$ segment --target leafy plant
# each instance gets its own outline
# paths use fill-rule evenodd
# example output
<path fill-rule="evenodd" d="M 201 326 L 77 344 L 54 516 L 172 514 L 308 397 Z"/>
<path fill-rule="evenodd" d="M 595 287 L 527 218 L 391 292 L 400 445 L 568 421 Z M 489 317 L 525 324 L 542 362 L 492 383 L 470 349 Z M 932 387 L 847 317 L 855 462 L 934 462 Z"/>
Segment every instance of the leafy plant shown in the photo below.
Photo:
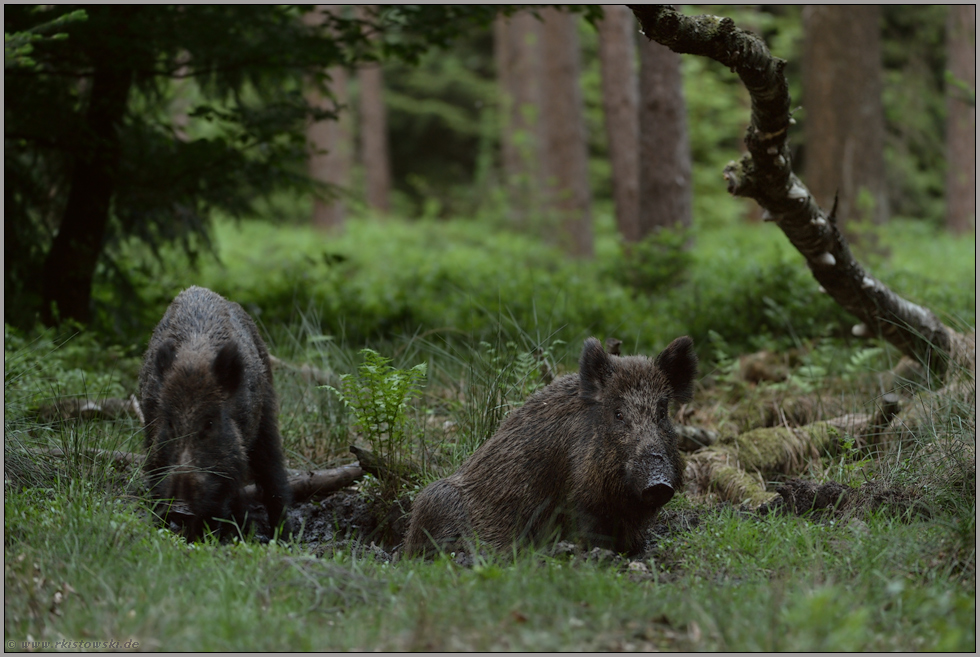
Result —
<path fill-rule="evenodd" d="M 395 475 L 405 466 L 409 452 L 410 433 L 407 412 L 412 399 L 420 396 L 427 369 L 426 363 L 421 363 L 407 370 L 398 369 L 390 365 L 391 360 L 368 348 L 361 351 L 365 359 L 355 375 L 347 374 L 341 375 L 340 389 L 330 386 L 325 386 L 338 395 L 354 415 L 354 426 L 358 428 L 373 450 L 386 467 L 382 472 L 382 489 L 389 493 L 396 493 L 401 486 L 401 478 Z"/>

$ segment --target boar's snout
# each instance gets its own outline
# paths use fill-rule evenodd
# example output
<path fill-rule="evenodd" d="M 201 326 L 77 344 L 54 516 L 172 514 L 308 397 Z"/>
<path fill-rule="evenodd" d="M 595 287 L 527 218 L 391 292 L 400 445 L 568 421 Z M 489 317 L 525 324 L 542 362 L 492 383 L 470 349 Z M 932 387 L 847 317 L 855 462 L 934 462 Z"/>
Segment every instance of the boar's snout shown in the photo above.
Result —
<path fill-rule="evenodd" d="M 662 507 L 672 499 L 674 492 L 672 486 L 665 481 L 652 482 L 642 493 L 642 498 L 645 504 L 652 506 Z"/>
<path fill-rule="evenodd" d="M 669 502 L 674 495 L 672 467 L 669 460 L 663 455 L 659 453 L 647 453 L 643 459 L 643 473 L 639 481 L 640 495 L 645 505 L 661 507 Z"/>

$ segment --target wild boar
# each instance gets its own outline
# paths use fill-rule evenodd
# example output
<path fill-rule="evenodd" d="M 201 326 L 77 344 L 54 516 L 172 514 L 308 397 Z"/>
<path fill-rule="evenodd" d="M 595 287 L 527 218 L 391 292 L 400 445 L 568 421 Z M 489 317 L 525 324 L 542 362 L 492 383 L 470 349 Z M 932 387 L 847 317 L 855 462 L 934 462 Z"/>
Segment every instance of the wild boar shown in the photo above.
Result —
<path fill-rule="evenodd" d="M 615 356 L 606 353 L 596 338 L 586 340 L 580 359 L 580 373 L 563 376 L 529 398 L 524 405 L 507 417 L 498 430 L 453 475 L 429 485 L 415 500 L 403 549 L 406 555 L 427 554 L 432 548 L 451 549 L 476 537 L 483 544 L 499 550 L 509 549 L 515 542 L 539 544 L 561 537 L 632 554 L 643 551 L 646 532 L 659 511 L 682 486 L 683 466 L 669 412 L 669 403 L 688 401 L 692 396 L 698 362 L 689 337 L 675 339 L 655 360 L 641 356 Z"/>
<path fill-rule="evenodd" d="M 257 484 L 273 530 L 279 525 L 290 500 L 278 427 L 278 406 L 268 352 L 253 320 L 240 306 L 207 289 L 192 286 L 175 298 L 152 334 L 138 379 L 147 453 L 145 468 L 159 517 L 183 522 L 183 534 L 191 541 L 200 537 L 207 526 L 223 535 L 232 528 L 224 519 L 244 523 L 245 507 L 240 490 L 251 474 Z"/>

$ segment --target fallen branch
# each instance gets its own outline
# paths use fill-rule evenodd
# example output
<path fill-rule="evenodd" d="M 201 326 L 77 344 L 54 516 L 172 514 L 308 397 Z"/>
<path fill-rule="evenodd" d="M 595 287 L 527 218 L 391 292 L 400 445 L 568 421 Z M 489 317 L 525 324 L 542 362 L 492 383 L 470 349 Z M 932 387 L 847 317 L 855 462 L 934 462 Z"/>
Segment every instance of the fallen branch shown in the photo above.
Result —
<path fill-rule="evenodd" d="M 760 37 L 737 28 L 731 19 L 707 15 L 687 17 L 669 6 L 630 6 L 647 37 L 679 53 L 705 56 L 720 62 L 738 75 L 751 95 L 751 121 L 744 139 L 749 152 L 738 162 L 731 162 L 724 171 L 730 194 L 755 199 L 765 211 L 764 218 L 777 224 L 803 256 L 823 290 L 861 322 L 851 329 L 856 336 L 881 336 L 906 354 L 928 365 L 938 376 L 945 373 L 949 359 L 960 355 L 955 343 L 960 335 L 943 324 L 931 311 L 901 298 L 858 265 L 836 223 L 835 208 L 826 214 L 817 204 L 807 188 L 792 171 L 788 135 L 792 120 L 787 82 L 783 72 L 787 61 L 773 57 Z"/>
<path fill-rule="evenodd" d="M 304 501 L 314 497 L 339 490 L 349 486 L 363 476 L 365 471 L 359 464 L 349 464 L 335 468 L 311 471 L 287 470 L 287 484 L 291 491 L 294 501 Z M 101 458 L 108 459 L 120 466 L 141 466 L 145 459 L 144 454 L 91 448 L 82 449 L 75 453 L 59 448 L 33 448 L 26 450 L 29 454 L 65 458 L 70 457 L 76 454 L 81 454 L 91 459 Z M 258 500 L 257 485 L 251 484 L 243 488 L 242 493 L 247 500 Z"/>
<path fill-rule="evenodd" d="M 113 420 L 122 417 L 134 417 L 142 423 L 143 419 L 139 403 L 135 396 L 131 395 L 128 399 L 115 398 L 93 399 L 70 397 L 59 398 L 53 403 L 42 405 L 38 410 L 39 419 L 43 422 L 50 422 L 55 420 L 80 419 L 90 420 L 97 419 Z"/>
<path fill-rule="evenodd" d="M 288 471 L 287 484 L 291 491 L 294 502 L 300 502 L 348 487 L 363 476 L 364 470 L 356 463 L 325 470 L 303 472 L 295 471 Z M 248 501 L 258 500 L 258 490 L 254 483 L 243 488 L 243 494 Z"/>
<path fill-rule="evenodd" d="M 422 474 L 421 469 L 418 465 L 410 461 L 390 463 L 368 450 L 351 445 L 350 450 L 357 458 L 361 468 L 366 472 L 376 477 L 381 481 L 392 477 L 410 483 L 417 482 Z"/>

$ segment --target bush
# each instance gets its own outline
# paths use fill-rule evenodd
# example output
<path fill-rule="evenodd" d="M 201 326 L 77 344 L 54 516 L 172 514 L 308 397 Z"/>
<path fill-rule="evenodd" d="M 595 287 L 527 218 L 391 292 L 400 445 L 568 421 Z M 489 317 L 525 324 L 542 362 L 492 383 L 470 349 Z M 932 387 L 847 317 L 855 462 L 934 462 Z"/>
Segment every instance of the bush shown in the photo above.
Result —
<path fill-rule="evenodd" d="M 351 220 L 342 236 L 327 236 L 312 229 L 253 221 L 216 224 L 215 243 L 220 260 L 203 258 L 195 274 L 185 257 L 171 250 L 156 264 L 134 246 L 126 257 L 134 263 L 144 263 L 138 287 L 146 307 L 126 312 L 145 319 L 143 329 L 125 338 L 140 346 L 175 294 L 191 283 L 206 286 L 242 304 L 267 330 L 314 321 L 311 331 L 359 347 L 408 335 L 495 342 L 502 331 L 506 340 L 545 345 L 558 338 L 573 346 L 589 335 L 620 338 L 627 352 L 656 352 L 677 335 L 690 334 L 700 349 L 712 330 L 722 336 L 734 352 L 791 346 L 812 337 L 840 336 L 849 341 L 852 318 L 818 288 L 803 259 L 776 228 L 767 224 L 749 224 L 698 231 L 689 251 L 680 250 L 680 233 L 662 234 L 625 256 L 609 216 L 597 216 L 597 257 L 591 261 L 577 261 L 529 237 L 502 230 L 488 231 L 483 221 L 420 222 Z M 971 241 L 923 232 L 923 225 L 894 221 L 881 232 L 878 242 L 892 253 L 887 257 L 867 254 L 871 272 L 900 294 L 941 314 L 971 324 L 974 318 L 975 286 L 959 284 L 974 276 L 975 258 Z"/>

